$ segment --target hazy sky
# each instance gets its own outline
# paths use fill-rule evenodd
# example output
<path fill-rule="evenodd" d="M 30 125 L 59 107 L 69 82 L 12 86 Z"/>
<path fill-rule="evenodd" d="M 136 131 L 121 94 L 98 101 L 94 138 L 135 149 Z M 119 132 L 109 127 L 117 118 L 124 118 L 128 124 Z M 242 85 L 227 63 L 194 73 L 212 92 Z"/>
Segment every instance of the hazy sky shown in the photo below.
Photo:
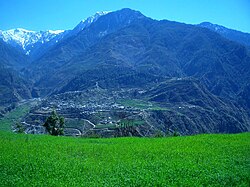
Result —
<path fill-rule="evenodd" d="M 5 30 L 13 28 L 23 28 L 31 30 L 42 30 L 71 29 L 84 19 L 98 11 L 112 11 L 124 8 L 129 8 L 141 11 L 145 15 L 155 19 L 166 19 L 174 21 L 196 24 L 204 21 L 208 21 L 214 23 L 238 30 L 250 33 L 250 0 L 0 0 L 0 30 Z"/>

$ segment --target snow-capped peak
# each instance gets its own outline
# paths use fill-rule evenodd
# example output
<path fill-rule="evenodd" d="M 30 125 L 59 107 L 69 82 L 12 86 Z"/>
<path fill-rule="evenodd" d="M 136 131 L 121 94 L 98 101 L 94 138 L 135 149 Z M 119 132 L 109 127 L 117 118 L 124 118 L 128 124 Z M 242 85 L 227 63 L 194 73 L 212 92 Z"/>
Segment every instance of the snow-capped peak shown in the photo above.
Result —
<path fill-rule="evenodd" d="M 228 29 L 226 27 L 219 25 L 208 22 L 203 22 L 199 24 L 199 26 L 204 27 L 209 29 L 220 33 L 224 33 L 228 32 Z"/>
<path fill-rule="evenodd" d="M 21 28 L 15 28 L 17 29 L 12 29 L 8 31 L 11 32 L 18 32 L 29 33 L 33 33 L 36 31 L 32 31 Z"/>
<path fill-rule="evenodd" d="M 88 23 L 92 23 L 96 21 L 98 18 L 111 12 L 112 11 L 102 11 L 98 12 L 95 12 L 97 13 L 92 16 L 88 17 L 88 18 L 81 21 L 81 22 L 85 23 L 84 22 Z"/>
<path fill-rule="evenodd" d="M 93 22 L 97 21 L 100 17 L 109 13 L 109 11 L 100 11 L 102 12 L 98 12 L 92 16 L 88 17 L 87 19 L 83 20 L 71 31 L 58 30 L 36 31 L 27 30 L 22 28 L 10 29 L 11 30 L 1 31 L 0 29 L 0 39 L 2 39 L 7 43 L 15 47 L 22 49 L 26 55 L 31 55 L 29 54 L 38 47 L 45 44 L 49 42 L 51 42 L 50 44 L 54 43 L 58 43 L 58 41 L 68 36 L 68 34 L 72 35 L 76 34 L 86 28 L 90 26 Z"/>
<path fill-rule="evenodd" d="M 5 31 L 1 31 L 0 34 L 0 38 L 1 38 L 7 43 L 13 46 L 20 47 L 24 50 L 26 54 L 29 54 L 29 50 L 30 51 L 34 44 L 41 43 L 45 43 L 51 40 L 60 34 L 64 32 L 64 30 L 59 30 L 51 31 L 53 30 L 43 31 L 32 31 L 21 28 L 16 28 L 18 29 L 12 29 Z"/>
<path fill-rule="evenodd" d="M 73 34 L 75 34 L 90 26 L 91 24 L 95 22 L 102 16 L 107 14 L 111 12 L 112 11 L 99 11 L 101 12 L 96 12 L 94 15 L 87 18 L 81 21 L 73 30 Z"/>
<path fill-rule="evenodd" d="M 63 30 L 48 30 L 48 32 L 52 34 L 56 34 L 56 35 L 61 33 L 65 31 Z"/>

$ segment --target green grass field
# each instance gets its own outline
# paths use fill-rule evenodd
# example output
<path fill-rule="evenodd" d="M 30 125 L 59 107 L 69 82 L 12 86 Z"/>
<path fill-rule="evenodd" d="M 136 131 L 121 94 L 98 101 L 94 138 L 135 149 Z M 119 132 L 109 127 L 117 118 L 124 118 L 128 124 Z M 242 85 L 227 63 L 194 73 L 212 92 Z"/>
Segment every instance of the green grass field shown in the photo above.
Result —
<path fill-rule="evenodd" d="M 0 131 L 0 186 L 111 186 L 250 186 L 250 133 L 237 134 L 233 135 L 202 135 L 183 137 L 159 138 L 124 138 L 102 139 L 91 139 L 64 137 L 55 137 L 43 135 L 35 135 L 13 134 Z"/>
<path fill-rule="evenodd" d="M 117 102 L 127 107 L 133 107 L 138 109 L 151 110 L 169 110 L 168 108 L 159 106 L 158 104 L 151 102 L 140 100 L 135 99 L 131 100 L 127 99 L 122 99 L 124 100 L 120 100 Z"/>

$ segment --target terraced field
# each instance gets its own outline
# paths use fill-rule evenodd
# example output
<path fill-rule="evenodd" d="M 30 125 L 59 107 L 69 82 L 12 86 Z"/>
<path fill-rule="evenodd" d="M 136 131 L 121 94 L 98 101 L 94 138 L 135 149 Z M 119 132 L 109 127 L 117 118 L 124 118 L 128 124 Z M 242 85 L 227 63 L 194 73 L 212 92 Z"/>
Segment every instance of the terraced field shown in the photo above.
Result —
<path fill-rule="evenodd" d="M 6 114 L 3 118 L 0 118 L 0 130 L 5 131 L 11 131 L 11 126 L 18 122 L 21 122 L 21 118 L 26 115 L 29 111 L 30 109 L 29 105 L 25 104 L 24 104 L 22 105 L 21 105 L 16 108 L 10 112 Z"/>
<path fill-rule="evenodd" d="M 237 134 L 231 135 L 203 135 L 180 137 L 158 138 L 116 138 L 96 139 L 64 137 L 55 137 L 44 135 L 32 135 L 16 134 L 0 131 L 0 186 L 249 186 L 250 182 L 250 133 Z"/>

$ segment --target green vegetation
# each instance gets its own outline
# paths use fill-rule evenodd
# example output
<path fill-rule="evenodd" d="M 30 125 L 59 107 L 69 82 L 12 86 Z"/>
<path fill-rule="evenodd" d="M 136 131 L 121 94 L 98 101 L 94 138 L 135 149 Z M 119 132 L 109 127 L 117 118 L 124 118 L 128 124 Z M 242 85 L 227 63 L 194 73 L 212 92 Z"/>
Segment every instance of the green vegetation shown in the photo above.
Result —
<path fill-rule="evenodd" d="M 43 125 L 46 129 L 47 132 L 51 135 L 57 136 L 60 135 L 64 135 L 64 131 L 65 123 L 64 117 L 58 115 L 54 109 L 49 117 L 48 117 Z"/>
<path fill-rule="evenodd" d="M 145 101 L 139 100 L 137 100 L 133 99 L 135 100 L 123 99 L 125 100 L 120 100 L 117 102 L 125 106 L 129 107 L 133 107 L 141 109 L 146 109 L 152 106 L 151 105 L 151 104 Z"/>
<path fill-rule="evenodd" d="M 159 130 L 157 130 L 152 136 L 152 137 L 159 138 L 166 136 L 165 135 L 165 133 Z"/>
<path fill-rule="evenodd" d="M 84 120 L 80 119 L 69 118 L 65 120 L 65 127 L 71 127 L 78 128 L 82 128 L 84 124 Z"/>
<path fill-rule="evenodd" d="M 17 106 L 17 107 L 6 114 L 5 115 L 3 118 L 0 118 L 0 130 L 7 131 L 11 131 L 11 126 L 15 124 L 15 123 L 19 123 L 22 117 L 26 115 L 30 110 L 30 107 L 28 105 L 24 104 L 23 105 Z"/>
<path fill-rule="evenodd" d="M 102 139 L 95 139 L 63 137 L 56 137 L 44 135 L 36 135 L 14 134 L 5 132 L 0 132 L 0 186 L 249 186 L 250 182 L 250 133 L 237 134 L 233 135 L 201 135 L 185 137 L 157 138 L 124 138 Z"/>
<path fill-rule="evenodd" d="M 112 128 L 116 128 L 116 125 L 114 124 L 99 124 L 95 126 L 95 129 L 99 129 Z"/>
<path fill-rule="evenodd" d="M 19 133 L 24 133 L 25 131 L 23 124 L 20 123 L 16 123 L 15 126 L 16 132 Z"/>
<path fill-rule="evenodd" d="M 168 110 L 167 108 L 159 106 L 159 104 L 146 101 L 135 99 L 122 99 L 124 100 L 120 100 L 117 102 L 127 107 L 132 107 L 140 109 L 151 110 Z"/>
<path fill-rule="evenodd" d="M 139 120 L 127 119 L 123 119 L 117 124 L 121 127 L 135 126 L 139 126 L 144 124 L 145 122 L 143 120 Z"/>

